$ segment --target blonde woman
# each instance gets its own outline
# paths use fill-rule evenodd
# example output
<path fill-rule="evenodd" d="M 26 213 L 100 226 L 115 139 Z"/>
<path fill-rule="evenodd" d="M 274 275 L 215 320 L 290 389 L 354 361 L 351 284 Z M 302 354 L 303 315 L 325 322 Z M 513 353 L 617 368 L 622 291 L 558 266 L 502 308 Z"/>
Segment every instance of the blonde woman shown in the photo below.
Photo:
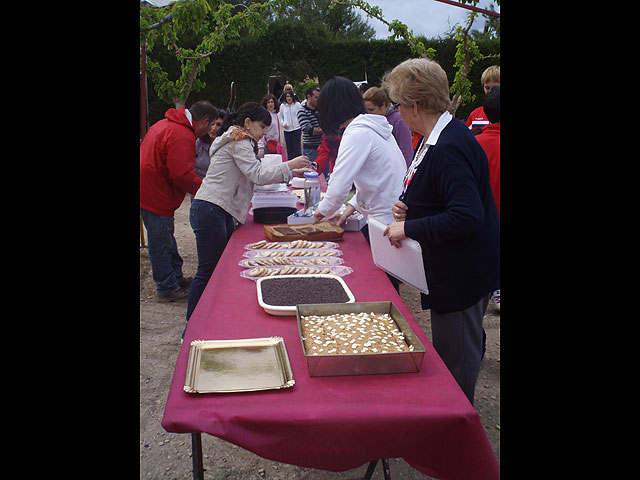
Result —
<path fill-rule="evenodd" d="M 487 156 L 469 129 L 449 113 L 450 101 L 448 80 L 445 72 L 437 63 L 427 59 L 410 59 L 398 65 L 384 76 L 382 86 L 399 106 L 399 112 L 410 129 L 424 136 L 403 181 L 401 197 L 392 208 L 395 219 L 384 232 L 393 246 L 400 247 L 406 237 L 420 242 L 429 291 L 428 295 L 421 294 L 422 308 L 431 310 L 433 345 L 472 404 L 484 346 L 482 321 L 492 291 L 500 287 L 500 222 L 491 187 Z"/>

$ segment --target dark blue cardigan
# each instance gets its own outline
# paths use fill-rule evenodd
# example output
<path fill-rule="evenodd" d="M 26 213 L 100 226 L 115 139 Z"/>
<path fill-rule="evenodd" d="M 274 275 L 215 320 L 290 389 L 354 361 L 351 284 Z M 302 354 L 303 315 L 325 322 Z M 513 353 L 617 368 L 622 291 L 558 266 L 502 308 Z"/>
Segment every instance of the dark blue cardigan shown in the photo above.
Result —
<path fill-rule="evenodd" d="M 404 233 L 421 244 L 425 269 L 429 291 L 429 295 L 422 295 L 422 309 L 430 308 L 439 313 L 447 313 L 468 308 L 500 285 L 500 227 L 498 215 L 490 184 L 488 160 L 484 151 L 468 128 L 458 120 L 453 118 L 442 131 L 435 145 L 430 146 L 406 191 L 403 200 L 408 207 Z"/>

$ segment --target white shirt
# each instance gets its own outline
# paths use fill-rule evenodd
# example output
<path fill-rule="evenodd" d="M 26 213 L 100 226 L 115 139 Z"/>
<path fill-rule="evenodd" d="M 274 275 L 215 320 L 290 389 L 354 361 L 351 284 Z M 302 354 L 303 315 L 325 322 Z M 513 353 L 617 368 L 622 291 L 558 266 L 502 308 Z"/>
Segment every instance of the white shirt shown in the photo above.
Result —
<path fill-rule="evenodd" d="M 392 207 L 402 191 L 402 180 L 406 170 L 406 162 L 392 134 L 393 128 L 383 115 L 361 114 L 347 126 L 341 140 L 333 172 L 332 172 L 325 197 L 316 209 L 325 216 L 330 216 L 339 209 L 354 183 L 356 187 L 356 193 L 349 202 L 353 207 L 367 218 L 371 215 L 386 223 L 391 223 L 393 219 Z"/>
<path fill-rule="evenodd" d="M 299 102 L 295 102 L 290 105 L 286 103 L 282 103 L 279 109 L 278 116 L 282 124 L 282 125 L 287 124 L 287 127 L 283 129 L 288 132 L 291 131 L 301 129 L 297 115 L 298 111 L 302 108 L 301 104 Z"/>
<path fill-rule="evenodd" d="M 435 145 L 437 142 L 442 131 L 448 124 L 452 118 L 451 112 L 445 111 L 439 118 L 429 136 L 426 140 L 422 142 L 420 147 L 417 152 L 405 175 L 403 182 L 403 189 L 402 193 L 404 194 L 415 173 L 425 156 L 428 150 L 430 145 Z"/>

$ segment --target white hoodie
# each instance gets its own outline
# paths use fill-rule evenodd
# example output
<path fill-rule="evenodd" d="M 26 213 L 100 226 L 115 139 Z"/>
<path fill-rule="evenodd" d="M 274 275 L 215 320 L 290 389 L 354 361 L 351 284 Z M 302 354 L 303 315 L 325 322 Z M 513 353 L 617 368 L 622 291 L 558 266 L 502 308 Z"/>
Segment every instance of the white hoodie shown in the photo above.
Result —
<path fill-rule="evenodd" d="M 405 159 L 392 134 L 393 128 L 384 116 L 372 114 L 360 114 L 346 128 L 341 140 L 334 168 L 330 178 L 325 198 L 319 203 L 317 210 L 326 217 L 333 215 L 341 206 L 354 183 L 356 187 L 356 193 L 349 203 L 367 218 L 371 215 L 388 224 L 393 221 L 392 206 L 402 192 L 404 176 L 407 168 Z"/>

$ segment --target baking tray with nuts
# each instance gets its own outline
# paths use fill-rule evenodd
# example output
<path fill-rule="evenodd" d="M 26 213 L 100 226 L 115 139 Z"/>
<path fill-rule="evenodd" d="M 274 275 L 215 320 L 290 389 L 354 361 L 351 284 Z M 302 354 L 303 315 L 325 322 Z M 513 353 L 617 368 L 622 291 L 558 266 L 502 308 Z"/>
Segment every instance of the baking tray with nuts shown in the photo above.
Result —
<path fill-rule="evenodd" d="M 338 304 L 300 304 L 295 307 L 300 337 L 310 376 L 363 375 L 367 374 L 414 373 L 419 372 L 426 349 L 392 301 L 382 302 L 361 302 Z"/>

